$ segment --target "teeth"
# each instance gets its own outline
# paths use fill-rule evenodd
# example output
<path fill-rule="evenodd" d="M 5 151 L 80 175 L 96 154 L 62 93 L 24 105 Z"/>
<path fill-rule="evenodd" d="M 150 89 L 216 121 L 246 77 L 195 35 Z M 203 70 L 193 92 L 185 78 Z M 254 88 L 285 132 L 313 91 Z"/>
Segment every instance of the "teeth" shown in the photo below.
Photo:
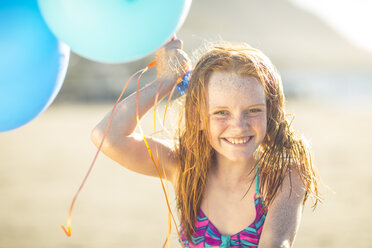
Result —
<path fill-rule="evenodd" d="M 248 142 L 250 138 L 251 137 L 246 137 L 242 138 L 225 138 L 227 141 L 233 144 L 243 144 Z"/>

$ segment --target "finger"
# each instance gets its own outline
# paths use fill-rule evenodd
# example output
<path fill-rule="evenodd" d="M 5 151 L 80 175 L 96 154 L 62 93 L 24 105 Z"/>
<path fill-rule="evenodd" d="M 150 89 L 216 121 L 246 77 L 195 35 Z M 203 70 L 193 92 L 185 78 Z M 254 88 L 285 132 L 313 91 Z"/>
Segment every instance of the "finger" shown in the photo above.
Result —
<path fill-rule="evenodd" d="M 188 68 L 190 68 L 187 70 L 191 70 L 191 60 L 189 56 L 182 50 L 178 50 L 178 56 L 180 61 L 181 59 L 182 63 L 183 64 Z"/>
<path fill-rule="evenodd" d="M 165 47 L 167 50 L 178 49 L 182 49 L 183 47 L 183 43 L 182 41 L 178 39 L 175 39 L 171 41 L 165 45 Z"/>
<path fill-rule="evenodd" d="M 181 50 L 179 50 L 179 52 L 176 56 L 172 58 L 173 64 L 177 69 L 179 72 L 180 68 L 183 72 L 183 75 L 186 71 L 190 71 L 191 69 L 191 62 L 189 58 L 186 53 L 185 53 Z"/>

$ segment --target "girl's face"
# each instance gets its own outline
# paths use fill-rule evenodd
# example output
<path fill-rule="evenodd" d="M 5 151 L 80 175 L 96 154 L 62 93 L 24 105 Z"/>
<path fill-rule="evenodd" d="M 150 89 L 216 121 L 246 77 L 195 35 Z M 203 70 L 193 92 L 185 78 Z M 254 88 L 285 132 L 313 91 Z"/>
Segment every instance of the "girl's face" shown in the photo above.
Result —
<path fill-rule="evenodd" d="M 267 124 L 265 93 L 262 85 L 256 78 L 249 76 L 240 76 L 232 72 L 213 72 L 208 83 L 208 91 L 207 96 L 209 120 L 210 125 L 209 130 L 210 135 L 209 142 L 216 152 L 218 161 L 221 159 L 227 159 L 234 162 L 241 162 L 248 161 L 252 156 L 265 137 Z"/>

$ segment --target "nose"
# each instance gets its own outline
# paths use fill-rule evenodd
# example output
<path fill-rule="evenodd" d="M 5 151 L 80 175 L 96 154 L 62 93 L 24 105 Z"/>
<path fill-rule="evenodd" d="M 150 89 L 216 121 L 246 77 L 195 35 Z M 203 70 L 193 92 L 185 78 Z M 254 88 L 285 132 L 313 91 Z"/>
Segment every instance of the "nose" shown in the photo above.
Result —
<path fill-rule="evenodd" d="M 243 116 L 241 115 L 231 119 L 231 128 L 238 131 L 245 130 L 249 127 L 249 121 Z"/>

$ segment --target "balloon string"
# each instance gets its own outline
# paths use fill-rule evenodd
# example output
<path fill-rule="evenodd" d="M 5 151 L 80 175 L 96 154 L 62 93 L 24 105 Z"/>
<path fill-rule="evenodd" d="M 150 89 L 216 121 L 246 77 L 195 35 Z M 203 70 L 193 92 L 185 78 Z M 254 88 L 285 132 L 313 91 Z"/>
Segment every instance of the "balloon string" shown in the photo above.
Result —
<path fill-rule="evenodd" d="M 140 80 L 143 74 L 149 69 L 155 65 L 155 61 L 153 61 L 144 69 L 142 69 L 133 74 L 127 81 L 111 112 L 105 131 L 100 144 L 98 148 L 94 158 L 79 188 L 74 197 L 70 206 L 67 222 L 67 228 L 61 224 L 61 227 L 67 236 L 71 238 L 71 225 L 72 213 L 74 205 L 92 170 L 96 161 L 108 132 L 112 120 L 113 114 L 125 91 L 129 83 L 137 74 L 141 73 L 137 81 L 136 106 L 136 117 L 138 126 L 140 131 L 142 135 L 149 154 L 156 169 L 159 175 L 159 177 L 166 200 L 167 205 L 168 209 L 168 233 L 167 238 L 163 246 L 163 248 L 169 239 L 171 230 L 171 218 L 175 225 L 178 236 L 180 240 L 181 246 L 184 247 L 177 225 L 173 214 L 171 210 L 169 201 L 169 197 L 168 182 L 165 188 L 163 183 L 159 166 L 156 163 L 154 159 L 150 148 L 146 138 L 142 129 L 140 125 L 139 116 L 138 100 L 139 86 Z M 166 106 L 164 115 L 163 124 L 164 125 L 165 118 L 168 106 L 176 85 L 172 89 Z M 158 90 L 155 101 L 157 103 L 158 96 L 160 91 L 160 89 L 164 82 L 162 82 Z M 154 129 L 156 127 L 155 108 L 154 110 Z M 166 180 L 167 180 L 164 167 L 163 165 L 162 168 Z M 160 166 L 159 157 L 157 153 L 158 163 Z M 169 241 L 168 246 L 169 248 Z"/>
<path fill-rule="evenodd" d="M 158 98 L 160 93 L 160 91 L 165 81 L 162 81 L 157 91 L 154 102 L 154 108 L 153 112 L 154 114 L 153 118 L 154 124 L 154 134 L 158 133 L 157 132 L 156 127 L 156 110 L 158 102 Z M 167 237 L 163 245 L 163 248 L 164 248 L 167 243 L 168 243 L 168 248 L 170 248 L 170 244 L 169 240 L 171 231 L 171 216 L 169 210 L 168 213 L 168 228 Z M 164 168 L 164 166 L 162 166 L 163 172 L 165 178 L 166 184 L 166 193 L 169 199 L 169 192 L 167 179 L 166 174 Z M 158 166 L 160 165 L 158 149 L 157 142 L 155 148 L 156 149 L 157 161 Z"/>
<path fill-rule="evenodd" d="M 177 85 L 175 84 L 172 89 L 169 95 L 167 103 L 165 109 L 163 120 L 163 129 L 165 125 L 165 120 L 168 107 L 173 94 L 175 89 Z M 171 223 L 170 216 L 171 218 L 171 213 L 172 212 L 168 211 L 168 234 L 164 244 L 163 247 L 164 248 L 166 244 L 169 240 L 171 229 Z M 169 199 L 168 186 L 168 182 L 166 176 L 165 170 L 163 165 L 162 164 L 162 169 L 165 176 L 166 184 L 166 188 L 167 192 L 166 192 Z M 183 243 L 178 231 L 178 228 L 177 231 L 177 232 L 179 236 L 180 242 L 182 245 L 183 248 Z M 155 110 L 154 112 L 154 124 L 155 122 Z M 168 242 L 168 247 L 170 247 L 170 242 Z M 154 132 L 156 131 L 155 129 Z M 177 228 L 177 224 L 176 227 Z"/>
<path fill-rule="evenodd" d="M 65 226 L 61 225 L 61 227 L 67 236 L 71 237 L 71 219 L 73 208 L 77 198 L 85 183 L 89 175 L 92 170 L 97 158 L 100 151 L 104 142 L 105 138 L 106 137 L 112 120 L 113 114 L 119 102 L 124 94 L 125 91 L 129 83 L 135 75 L 136 75 L 144 70 L 143 68 L 132 75 L 127 81 L 121 93 L 114 106 L 112 110 L 103 136 L 94 158 L 87 173 L 74 197 L 70 206 L 67 222 L 67 229 Z"/>
<path fill-rule="evenodd" d="M 169 201 L 168 192 L 164 185 L 162 178 L 160 169 L 158 165 L 156 163 L 149 145 L 144 133 L 140 124 L 139 113 L 139 88 L 140 80 L 143 74 L 150 68 L 155 65 L 155 61 L 151 63 L 142 71 L 137 80 L 136 102 L 136 113 L 137 125 L 140 131 L 148 151 L 150 157 L 158 173 L 159 177 L 166 200 L 166 202 L 168 209 L 168 214 L 170 214 L 175 225 L 176 230 L 181 244 L 183 248 L 184 246 L 175 219 L 171 210 Z M 160 87 L 155 98 L 157 102 L 158 94 L 160 91 Z M 165 172 L 163 167 L 164 175 L 166 178 Z M 164 82 L 162 82 L 160 86 L 161 87 L 162 86 Z M 171 96 L 172 95 L 169 96 L 168 102 L 169 104 L 169 100 Z M 175 85 L 172 90 L 177 86 Z M 156 121 L 155 117 L 153 121 Z M 167 240 L 169 237 L 168 235 Z"/>
<path fill-rule="evenodd" d="M 156 133 L 157 132 L 156 127 L 156 108 L 158 103 L 158 99 L 160 92 L 161 89 L 165 81 L 162 81 L 157 91 L 154 103 L 154 117 L 153 115 L 154 121 L 154 133 Z M 167 178 L 165 170 L 163 165 L 161 164 L 160 164 L 158 151 L 157 142 L 155 147 L 156 151 L 158 166 L 161 165 L 165 179 L 166 185 L 166 193 L 169 199 L 169 191 Z M 167 237 L 163 245 L 163 248 L 164 248 L 166 244 L 168 244 L 168 248 L 170 248 L 170 242 L 169 242 L 171 230 L 171 215 L 169 211 L 168 212 L 168 228 Z"/>
<path fill-rule="evenodd" d="M 157 131 L 156 128 L 156 109 L 158 101 L 158 96 L 159 98 L 160 91 L 164 83 L 164 80 L 160 85 L 157 91 L 154 103 L 154 133 L 155 135 Z M 168 248 L 170 248 L 170 243 L 169 238 L 170 240 L 171 226 L 171 212 L 169 208 L 168 210 L 168 228 L 167 237 L 163 245 L 163 248 L 164 248 L 166 244 L 168 244 Z M 169 194 L 168 181 L 167 179 L 165 170 L 163 165 L 160 164 L 158 151 L 157 144 L 156 145 L 156 149 L 158 166 L 161 165 L 165 179 L 166 183 L 166 194 L 169 200 Z M 164 130 L 164 125 L 166 113 L 169 102 L 169 100 L 168 101 L 165 108 L 163 123 L 162 127 Z M 175 35 L 174 34 L 170 41 L 172 41 L 175 39 Z M 170 97 L 172 94 L 172 92 L 171 92 Z M 172 97 L 168 98 L 170 99 Z"/>
<path fill-rule="evenodd" d="M 163 127 L 165 124 L 165 119 L 168 107 L 168 106 L 170 103 L 170 101 L 172 97 L 177 85 L 175 83 L 173 87 L 174 88 L 172 88 L 169 96 L 167 102 L 165 109 L 164 115 L 163 118 Z"/>
<path fill-rule="evenodd" d="M 165 108 L 163 120 L 163 128 L 165 125 L 165 120 L 168 107 L 170 103 L 170 101 L 176 88 L 177 84 L 174 84 L 174 85 L 169 95 L 167 103 Z M 166 242 L 169 240 L 171 229 L 171 222 L 170 218 L 171 212 L 168 212 L 168 234 Z M 168 183 L 165 172 L 164 166 L 162 166 L 163 172 L 165 176 L 166 182 L 167 192 L 169 198 L 168 189 Z M 183 246 L 184 248 L 182 240 L 179 234 L 178 229 L 177 230 L 177 232 L 179 236 L 180 242 L 182 244 L 182 248 Z M 168 242 L 168 248 L 170 247 L 170 242 Z M 165 247 L 165 243 L 164 242 L 163 248 Z M 154 117 L 155 120 L 155 115 Z M 155 114 L 155 112 L 153 113 Z M 177 224 L 176 227 L 177 228 Z"/>

